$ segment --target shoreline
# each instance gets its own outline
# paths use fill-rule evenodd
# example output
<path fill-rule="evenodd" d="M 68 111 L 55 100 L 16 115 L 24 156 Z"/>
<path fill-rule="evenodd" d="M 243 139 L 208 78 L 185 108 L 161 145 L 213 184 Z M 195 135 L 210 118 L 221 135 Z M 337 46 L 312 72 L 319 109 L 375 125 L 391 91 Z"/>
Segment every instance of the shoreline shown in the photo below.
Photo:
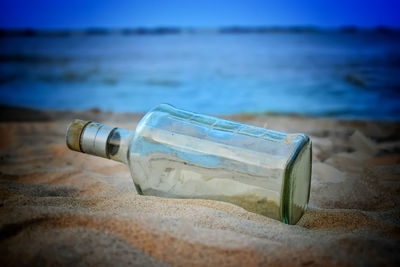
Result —
<path fill-rule="evenodd" d="M 74 119 L 79 117 L 83 119 L 93 119 L 97 118 L 105 120 L 116 117 L 118 117 L 123 120 L 129 120 L 130 115 L 135 119 L 144 116 L 147 112 L 122 112 L 107 110 L 103 110 L 99 108 L 92 108 L 84 110 L 75 110 L 63 109 L 59 110 L 51 109 L 42 109 L 20 106 L 15 106 L 0 104 L 0 122 L 18 122 L 53 121 L 63 119 L 67 120 Z M 391 119 L 381 120 L 368 118 L 364 119 L 360 118 L 350 118 L 321 115 L 313 115 L 297 113 L 292 113 L 269 111 L 263 112 L 246 112 L 227 114 L 206 114 L 209 115 L 224 118 L 231 120 L 235 120 L 236 117 L 238 121 L 266 117 L 289 118 L 309 119 L 316 120 L 328 120 L 352 123 L 363 122 L 367 123 L 400 124 L 400 120 L 389 120 Z"/>

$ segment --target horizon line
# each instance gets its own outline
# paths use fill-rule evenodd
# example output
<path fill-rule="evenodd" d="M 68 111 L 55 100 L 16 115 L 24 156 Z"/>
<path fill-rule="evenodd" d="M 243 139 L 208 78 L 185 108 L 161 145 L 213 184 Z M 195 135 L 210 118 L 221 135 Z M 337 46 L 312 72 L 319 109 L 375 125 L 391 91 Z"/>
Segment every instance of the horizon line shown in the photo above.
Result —
<path fill-rule="evenodd" d="M 304 25 L 282 26 L 276 25 L 244 26 L 238 25 L 209 27 L 193 26 L 159 26 L 149 27 L 145 26 L 125 27 L 93 27 L 71 28 L 36 28 L 30 27 L 4 28 L 0 27 L 0 36 L 11 36 L 15 35 L 22 36 L 47 35 L 67 35 L 72 34 L 95 35 L 120 34 L 125 35 L 159 34 L 190 34 L 213 33 L 258 33 L 291 32 L 342 32 L 346 33 L 369 32 L 374 32 L 387 33 L 400 31 L 400 26 L 394 26 L 378 25 L 370 27 L 350 25 L 334 26 L 330 27 L 322 26 Z"/>

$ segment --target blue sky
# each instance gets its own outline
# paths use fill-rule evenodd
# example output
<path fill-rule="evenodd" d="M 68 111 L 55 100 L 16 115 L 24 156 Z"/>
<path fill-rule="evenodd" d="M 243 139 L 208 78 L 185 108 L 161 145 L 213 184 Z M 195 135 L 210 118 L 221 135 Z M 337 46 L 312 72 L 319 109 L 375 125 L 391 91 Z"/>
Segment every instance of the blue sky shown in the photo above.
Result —
<path fill-rule="evenodd" d="M 346 0 L 301 0 L 273 1 L 263 0 L 191 0 L 175 0 L 171 1 L 153 0 L 108 0 L 63 0 L 0 0 L 0 28 L 37 28 L 60 29 L 100 27 L 108 28 L 173 26 L 188 27 L 212 27 L 237 25 L 244 26 L 274 26 L 307 25 L 326 27 L 334 27 L 346 25 L 354 25 L 362 27 L 373 27 L 377 25 L 400 27 L 400 1 L 370 0 Z"/>

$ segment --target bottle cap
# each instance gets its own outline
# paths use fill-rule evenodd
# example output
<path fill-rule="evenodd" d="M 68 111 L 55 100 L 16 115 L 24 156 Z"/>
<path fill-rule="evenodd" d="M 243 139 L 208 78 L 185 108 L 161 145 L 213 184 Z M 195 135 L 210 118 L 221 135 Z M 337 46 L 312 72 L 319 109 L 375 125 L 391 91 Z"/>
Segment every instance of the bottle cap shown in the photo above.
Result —
<path fill-rule="evenodd" d="M 80 152 L 82 152 L 82 150 L 80 144 L 80 139 L 83 131 L 86 125 L 90 123 L 90 121 L 86 121 L 78 119 L 76 119 L 72 121 L 68 127 L 66 137 L 66 143 L 68 147 L 72 150 Z"/>

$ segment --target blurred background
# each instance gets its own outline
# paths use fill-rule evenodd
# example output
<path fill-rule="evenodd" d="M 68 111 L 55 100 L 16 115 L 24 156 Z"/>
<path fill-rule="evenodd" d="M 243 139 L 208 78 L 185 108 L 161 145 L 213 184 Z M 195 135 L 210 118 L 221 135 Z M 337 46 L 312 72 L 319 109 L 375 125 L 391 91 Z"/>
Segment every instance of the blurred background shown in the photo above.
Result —
<path fill-rule="evenodd" d="M 177 107 L 197 112 L 214 114 L 255 113 L 301 114 L 316 116 L 352 119 L 400 120 L 400 1 L 316 1 L 269 1 L 245 0 L 163 1 L 159 0 L 141 1 L 70 1 L 48 0 L 38 1 L 0 0 L 0 105 L 61 110 L 77 110 L 96 109 L 119 112 L 145 112 L 160 103 L 169 103 Z"/>

